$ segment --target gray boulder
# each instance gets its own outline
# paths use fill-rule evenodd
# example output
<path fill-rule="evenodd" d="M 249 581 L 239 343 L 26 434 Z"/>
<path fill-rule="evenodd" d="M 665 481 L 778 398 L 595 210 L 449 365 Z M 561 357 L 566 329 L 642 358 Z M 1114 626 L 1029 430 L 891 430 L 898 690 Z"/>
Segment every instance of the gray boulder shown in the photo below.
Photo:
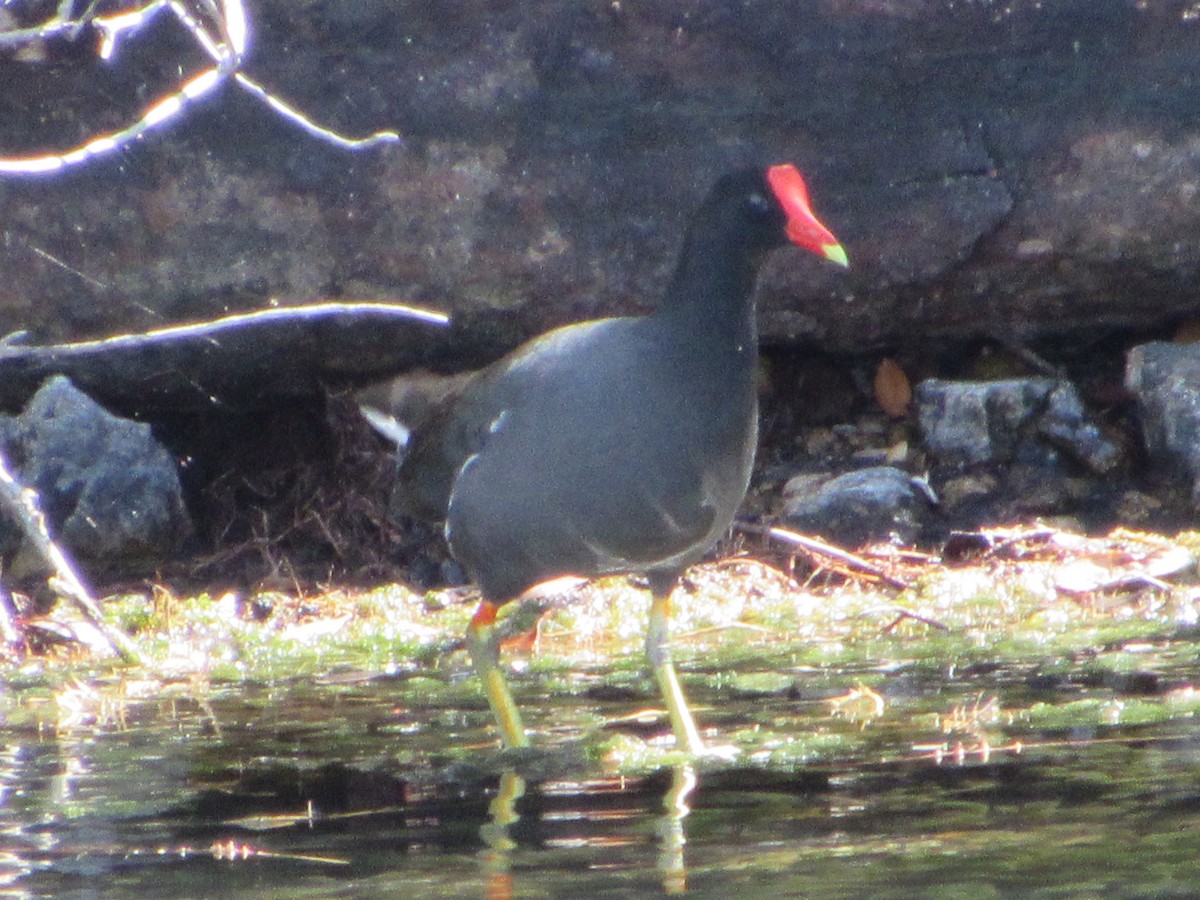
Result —
<path fill-rule="evenodd" d="M 791 479 L 784 489 L 783 519 L 788 526 L 809 534 L 820 535 L 838 544 L 853 547 L 894 537 L 905 543 L 914 541 L 928 522 L 931 504 L 930 492 L 907 473 L 892 466 L 875 466 L 834 477 L 804 475 Z"/>
<path fill-rule="evenodd" d="M 1193 505 L 1200 504 L 1200 346 L 1193 344 L 1177 344 L 1154 342 L 1134 347 L 1127 356 L 1125 386 L 1134 394 L 1144 442 L 1152 466 L 1181 473 L 1190 481 Z"/>
<path fill-rule="evenodd" d="M 962 467 L 989 464 L 1052 462 L 1060 452 L 1094 474 L 1110 474 L 1124 459 L 1120 445 L 1108 438 L 1088 416 L 1074 387 L 1070 383 L 1043 377 L 979 382 L 955 382 L 930 379 L 919 384 L 914 395 L 917 423 L 925 447 L 938 464 Z"/>
<path fill-rule="evenodd" d="M 77 561 L 93 571 L 132 571 L 152 567 L 178 554 L 194 530 L 185 506 L 178 472 L 171 454 L 155 440 L 149 425 L 120 418 L 106 411 L 61 376 L 46 382 L 19 416 L 0 416 L 0 444 L 16 478 L 37 492 L 52 534 Z M 20 554 L 21 535 L 15 524 L 0 518 L 0 545 L 8 559 L 6 574 L 19 578 L 37 573 L 41 566 Z"/>
<path fill-rule="evenodd" d="M 272 115 L 233 84 L 126 149 L 64 173 L 0 180 L 1 333 L 25 328 L 37 342 L 59 342 L 325 298 L 398 299 L 449 310 L 460 324 L 438 367 L 465 369 L 556 323 L 643 308 L 662 293 L 690 211 L 718 174 L 752 160 L 794 160 L 809 176 L 816 209 L 844 243 L 854 265 L 841 272 L 795 252 L 775 254 L 760 278 L 761 332 L 768 341 L 849 352 L 1003 335 L 1020 340 L 1082 328 L 1151 327 L 1196 311 L 1200 265 L 1200 130 L 1196 118 L 1194 0 L 1066 0 L 1014 3 L 883 0 L 713 0 L 569 3 L 554 0 L 296 2 L 257 0 L 245 5 L 253 38 L 246 71 L 323 125 L 354 136 L 394 127 L 405 140 L 356 154 L 329 146 Z M 93 29 L 82 28 L 72 48 L 53 42 L 46 62 L 8 60 L 0 104 L 0 157 L 60 152 L 139 119 L 151 103 L 197 70 L 195 41 L 171 15 L 133 35 L 107 64 L 95 59 Z M 28 25 L 57 4 L 5 2 Z M 350 361 L 373 371 L 372 353 Z"/>

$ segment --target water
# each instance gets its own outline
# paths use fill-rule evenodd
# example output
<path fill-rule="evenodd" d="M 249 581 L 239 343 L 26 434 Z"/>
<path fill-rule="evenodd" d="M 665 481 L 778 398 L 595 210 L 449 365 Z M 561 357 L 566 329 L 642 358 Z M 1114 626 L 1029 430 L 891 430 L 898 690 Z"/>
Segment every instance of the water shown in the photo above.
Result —
<path fill-rule="evenodd" d="M 589 715 L 628 712 L 628 702 L 525 699 L 541 750 L 512 758 L 492 749 L 485 710 L 422 707 L 404 680 L 378 678 L 350 684 L 304 681 L 273 686 L 158 689 L 140 699 L 132 686 L 60 695 L 60 702 L 11 702 L 0 746 L 0 876 L 6 896 L 35 897 L 309 897 L 641 897 L 684 892 L 699 897 L 981 897 L 1194 896 L 1200 889 L 1194 820 L 1200 805 L 1200 732 L 1188 711 L 1150 724 L 1031 726 L 1056 710 L 1065 722 L 1090 702 L 1133 710 L 1110 686 L 1053 688 L 1009 670 L 939 683 L 896 676 L 885 692 L 890 710 L 877 720 L 830 716 L 831 705 L 787 698 L 726 699 L 705 717 L 744 749 L 741 762 L 671 766 L 626 777 L 611 774 L 612 758 L 594 759 L 598 747 L 637 739 L 554 729 Z M 797 735 L 839 732 L 858 739 L 808 765 L 769 750 Z M 1183 708 L 1188 701 L 1176 688 L 1145 701 Z"/>

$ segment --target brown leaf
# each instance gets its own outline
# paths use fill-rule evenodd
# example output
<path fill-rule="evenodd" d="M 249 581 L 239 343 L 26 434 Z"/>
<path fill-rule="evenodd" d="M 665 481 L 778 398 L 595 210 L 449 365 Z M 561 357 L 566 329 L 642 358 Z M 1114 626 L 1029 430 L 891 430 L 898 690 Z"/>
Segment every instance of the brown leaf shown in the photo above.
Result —
<path fill-rule="evenodd" d="M 1175 332 L 1172 337 L 1172 342 L 1178 344 L 1187 344 L 1200 342 L 1200 320 L 1192 318 L 1185 320 L 1178 325 Z"/>
<path fill-rule="evenodd" d="M 901 418 L 906 415 L 912 398 L 912 390 L 908 377 L 897 363 L 890 358 L 884 358 L 878 366 L 874 380 L 874 391 L 877 402 L 886 415 L 893 418 Z"/>

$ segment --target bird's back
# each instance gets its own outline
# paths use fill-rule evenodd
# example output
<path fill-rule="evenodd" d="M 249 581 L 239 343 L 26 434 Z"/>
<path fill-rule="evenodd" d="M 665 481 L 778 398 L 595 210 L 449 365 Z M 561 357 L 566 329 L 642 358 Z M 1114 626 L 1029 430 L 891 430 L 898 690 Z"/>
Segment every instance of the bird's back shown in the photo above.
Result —
<path fill-rule="evenodd" d="M 610 572 L 677 571 L 699 558 L 725 529 L 745 494 L 754 447 L 756 415 L 752 371 L 716 379 L 697 349 L 663 334 L 661 320 L 652 317 L 599 320 L 552 331 L 472 381 L 419 440 L 401 470 L 400 485 L 427 506 L 435 506 L 444 492 L 447 536 L 454 554 L 491 599 L 506 600 L 543 581 L 563 575 L 593 576 Z"/>

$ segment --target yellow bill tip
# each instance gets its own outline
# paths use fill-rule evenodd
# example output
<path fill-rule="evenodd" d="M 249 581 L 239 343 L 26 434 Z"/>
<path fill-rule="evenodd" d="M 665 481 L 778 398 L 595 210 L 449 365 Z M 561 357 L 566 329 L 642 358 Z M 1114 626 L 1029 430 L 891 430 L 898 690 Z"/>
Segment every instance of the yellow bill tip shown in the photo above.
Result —
<path fill-rule="evenodd" d="M 823 245 L 821 249 L 825 258 L 843 267 L 849 267 L 849 262 L 848 257 L 843 247 L 838 243 Z"/>

